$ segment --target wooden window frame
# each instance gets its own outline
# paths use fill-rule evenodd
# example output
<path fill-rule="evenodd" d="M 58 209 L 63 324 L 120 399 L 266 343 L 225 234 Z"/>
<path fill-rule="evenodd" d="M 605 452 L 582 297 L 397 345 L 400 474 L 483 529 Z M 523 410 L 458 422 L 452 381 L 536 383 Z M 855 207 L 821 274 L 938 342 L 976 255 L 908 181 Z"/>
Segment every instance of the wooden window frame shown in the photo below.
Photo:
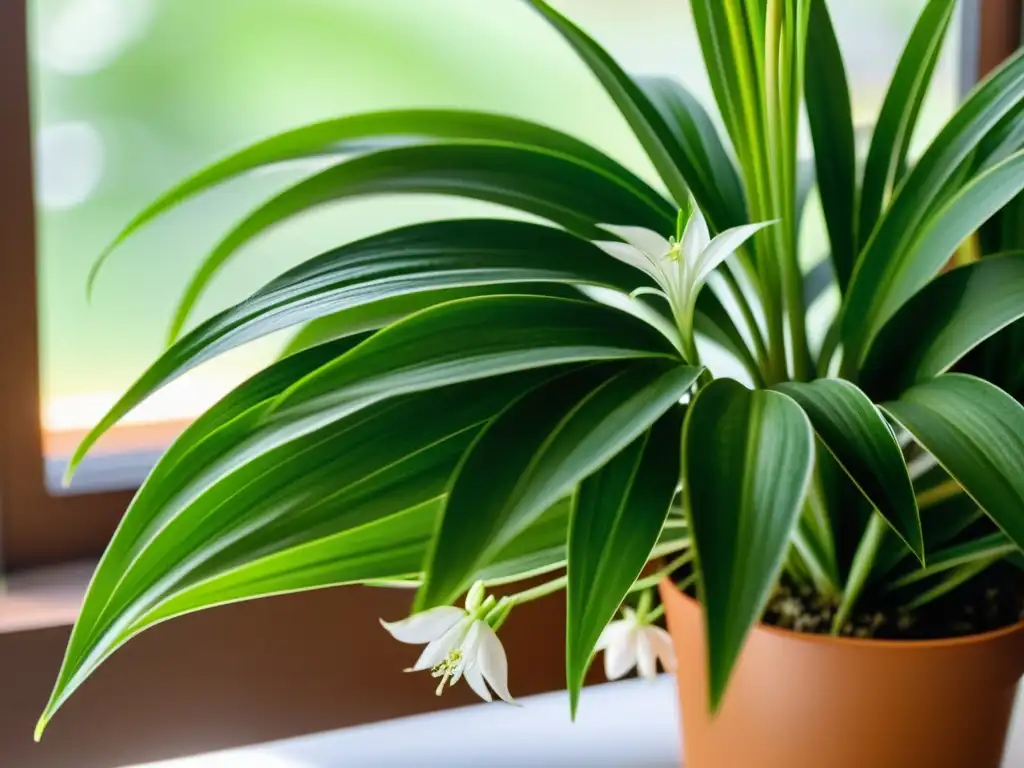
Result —
<path fill-rule="evenodd" d="M 134 641 L 96 676 L 62 713 L 41 746 L 30 745 L 31 726 L 52 683 L 67 637 L 67 622 L 20 632 L 0 632 L 0 753 L 7 764 L 86 767 L 155 759 L 391 717 L 470 701 L 463 691 L 439 701 L 423 693 L 422 682 L 397 673 L 405 660 L 398 644 L 382 643 L 374 620 L 377 614 L 400 615 L 408 598 L 392 591 L 346 589 L 256 601 L 189 616 Z M 40 409 L 39 329 L 25 0 L 1 0 L 0 5 L 0 401 L 0 575 L 98 556 L 133 494 L 129 491 L 52 496 L 46 489 Z M 517 672 L 517 694 L 563 687 L 564 663 L 557 643 L 535 643 L 536 632 L 558 637 L 565 605 L 557 598 L 517 610 L 504 633 L 514 656 L 516 645 L 529 646 L 530 666 Z M 980 4 L 975 38 L 976 76 L 983 76 L 1019 47 L 1022 0 L 964 0 Z M 190 648 L 187 666 L 181 666 L 182 648 Z"/>

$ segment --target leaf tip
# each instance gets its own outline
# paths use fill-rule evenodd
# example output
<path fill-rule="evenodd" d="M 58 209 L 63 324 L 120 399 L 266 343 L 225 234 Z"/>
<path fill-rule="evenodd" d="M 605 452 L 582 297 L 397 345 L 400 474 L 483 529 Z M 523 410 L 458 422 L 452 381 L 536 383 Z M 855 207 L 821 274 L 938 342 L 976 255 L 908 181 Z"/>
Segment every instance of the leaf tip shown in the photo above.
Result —
<path fill-rule="evenodd" d="M 48 711 L 42 714 L 34 728 L 33 739 L 35 743 L 39 743 L 41 740 L 49 719 L 49 714 Z"/>

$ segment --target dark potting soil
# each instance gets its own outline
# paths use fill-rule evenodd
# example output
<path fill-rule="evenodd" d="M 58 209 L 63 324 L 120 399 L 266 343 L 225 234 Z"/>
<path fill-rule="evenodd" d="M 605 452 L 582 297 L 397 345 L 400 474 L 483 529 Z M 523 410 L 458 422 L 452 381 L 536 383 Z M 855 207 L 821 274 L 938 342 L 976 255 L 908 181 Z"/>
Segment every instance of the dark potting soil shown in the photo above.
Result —
<path fill-rule="evenodd" d="M 930 639 L 954 637 L 987 632 L 1013 624 L 1024 618 L 1024 573 L 1008 564 L 1000 563 L 955 589 L 918 609 L 906 610 L 899 608 L 901 593 L 865 593 L 853 615 L 840 632 L 842 636 L 883 639 Z M 836 604 L 807 591 L 802 591 L 790 584 L 782 583 L 771 600 L 763 620 L 767 624 L 795 631 L 817 634 L 830 634 Z"/>

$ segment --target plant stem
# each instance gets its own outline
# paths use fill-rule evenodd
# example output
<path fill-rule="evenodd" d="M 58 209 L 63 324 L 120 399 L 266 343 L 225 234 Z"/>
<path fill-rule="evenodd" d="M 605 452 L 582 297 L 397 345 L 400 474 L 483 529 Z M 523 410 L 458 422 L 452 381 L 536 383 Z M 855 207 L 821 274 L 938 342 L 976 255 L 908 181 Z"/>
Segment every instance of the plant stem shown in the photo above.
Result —
<path fill-rule="evenodd" d="M 552 594 L 565 588 L 567 584 L 567 576 L 563 576 L 522 591 L 509 596 L 509 600 L 515 605 L 523 604 Z"/>
<path fill-rule="evenodd" d="M 817 591 L 821 594 L 826 596 L 835 594 L 837 590 L 837 585 L 830 576 L 826 565 L 811 544 L 805 532 L 798 524 L 794 530 L 792 539 L 793 545 L 800 556 Z"/>
<path fill-rule="evenodd" d="M 655 573 L 637 580 L 629 590 L 630 593 L 655 586 L 663 579 L 679 568 L 693 560 L 693 549 L 688 550 Z"/>
<path fill-rule="evenodd" d="M 550 595 L 563 589 L 567 586 L 567 576 L 564 575 L 507 597 L 513 604 L 518 605 L 533 601 Z M 664 578 L 675 570 L 691 561 L 693 557 L 693 549 L 688 549 L 679 556 L 673 559 L 670 563 L 653 574 L 638 580 L 629 588 L 628 593 L 632 593 L 655 586 Z"/>
<path fill-rule="evenodd" d="M 870 519 L 854 556 L 846 586 L 839 606 L 833 619 L 832 634 L 837 635 L 848 620 L 870 574 L 888 525 L 880 514 L 875 512 Z"/>
<path fill-rule="evenodd" d="M 824 565 L 832 583 L 838 585 L 839 581 L 839 575 L 833 531 L 831 522 L 829 518 L 827 504 L 822 487 L 822 479 L 820 470 L 814 473 L 806 503 L 806 510 L 809 521 L 813 523 L 813 533 L 824 559 Z"/>
<path fill-rule="evenodd" d="M 662 603 L 647 613 L 646 617 L 648 621 L 654 621 L 662 617 L 664 613 L 664 603 Z M 694 584 L 697 578 L 697 574 L 695 572 L 682 581 L 676 584 L 677 589 L 684 591 Z"/>

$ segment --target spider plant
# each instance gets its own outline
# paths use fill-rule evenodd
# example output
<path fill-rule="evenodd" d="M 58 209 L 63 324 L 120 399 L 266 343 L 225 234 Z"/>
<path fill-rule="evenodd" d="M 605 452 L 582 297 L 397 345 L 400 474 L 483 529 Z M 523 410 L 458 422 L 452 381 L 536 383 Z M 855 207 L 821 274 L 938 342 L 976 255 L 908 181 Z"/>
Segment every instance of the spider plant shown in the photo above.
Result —
<path fill-rule="evenodd" d="M 416 587 L 415 611 L 448 606 L 478 581 L 487 587 L 551 573 L 550 579 L 496 603 L 475 589 L 466 604 L 496 628 L 514 604 L 566 588 L 568 683 L 574 708 L 598 639 L 627 596 L 689 561 L 706 622 L 711 708 L 718 706 L 738 654 L 782 575 L 835 605 L 838 632 L 867 588 L 898 606 L 921 606 L 1003 559 L 1019 559 L 1024 539 L 1024 325 L 1024 215 L 1024 56 L 1017 54 L 975 87 L 923 152 L 911 158 L 909 146 L 956 2 L 929 0 L 905 46 L 863 158 L 859 158 L 843 61 L 825 0 L 690 0 L 723 131 L 686 88 L 668 79 L 629 76 L 593 39 L 542 0 L 524 0 L 573 47 L 616 103 L 659 175 L 654 184 L 572 136 L 514 117 L 449 110 L 392 111 L 344 117 L 298 128 L 254 144 L 183 181 L 138 214 L 100 257 L 92 276 L 119 243 L 181 202 L 262 166 L 313 156 L 335 161 L 262 204 L 230 228 L 193 276 L 173 318 L 169 346 L 82 442 L 68 470 L 128 411 L 187 370 L 257 337 L 303 324 L 282 356 L 203 414 L 169 448 L 135 496 L 95 573 L 38 732 L 82 682 L 128 639 L 166 619 L 229 602 L 334 585 L 398 583 Z M 371 194 L 441 193 L 497 203 L 531 218 L 450 220 L 397 228 L 314 256 L 242 301 L 184 331 L 203 292 L 245 243 L 313 207 Z M 798 258 L 801 215 L 814 176 L 827 229 L 828 258 L 802 272 Z M 809 342 L 808 308 L 828 289 L 841 298 L 820 344 Z M 797 154 L 801 104 L 809 117 L 814 163 Z"/>

